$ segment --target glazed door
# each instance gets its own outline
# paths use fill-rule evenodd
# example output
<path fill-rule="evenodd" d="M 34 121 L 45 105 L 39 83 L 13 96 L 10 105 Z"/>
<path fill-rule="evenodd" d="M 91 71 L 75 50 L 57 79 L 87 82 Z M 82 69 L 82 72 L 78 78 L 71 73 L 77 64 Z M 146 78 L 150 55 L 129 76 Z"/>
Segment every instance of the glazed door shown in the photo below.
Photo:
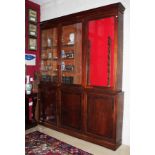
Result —
<path fill-rule="evenodd" d="M 40 99 L 40 121 L 43 122 L 49 123 L 56 124 L 57 120 L 57 112 L 56 108 L 57 102 L 57 91 L 56 87 L 53 87 L 51 83 L 52 82 L 41 82 L 40 87 L 40 95 L 39 93 Z"/>
<path fill-rule="evenodd" d="M 109 17 L 107 18 L 100 19 L 94 20 L 90 20 L 88 23 L 88 54 L 87 58 L 88 62 L 87 83 L 90 86 L 109 87 L 113 87 L 114 83 L 114 36 L 114 24 L 115 22 L 114 17 Z"/>
<path fill-rule="evenodd" d="M 64 84 L 72 84 L 81 85 L 82 81 L 82 23 L 74 23 L 76 24 L 67 25 L 63 25 L 62 27 L 61 46 L 61 83 Z"/>
<path fill-rule="evenodd" d="M 41 77 L 41 81 L 50 81 L 54 83 L 57 83 L 58 81 L 58 60 L 59 62 L 58 53 L 58 31 L 57 27 L 52 27 L 54 28 L 50 28 L 42 30 L 41 35 L 41 60 L 40 69 Z"/>

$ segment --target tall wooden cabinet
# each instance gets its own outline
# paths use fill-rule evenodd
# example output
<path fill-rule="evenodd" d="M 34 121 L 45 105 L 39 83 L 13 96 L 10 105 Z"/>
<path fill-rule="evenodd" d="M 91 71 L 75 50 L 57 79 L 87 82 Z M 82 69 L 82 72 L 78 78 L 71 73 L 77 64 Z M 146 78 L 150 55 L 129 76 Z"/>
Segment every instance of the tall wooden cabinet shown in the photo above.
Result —
<path fill-rule="evenodd" d="M 71 135 L 83 139 L 109 148 L 115 150 L 121 145 L 122 139 L 123 104 L 122 80 L 123 52 L 123 16 L 124 8 L 121 3 L 118 3 L 89 10 L 61 17 L 42 22 L 41 25 L 41 53 L 40 72 L 41 76 L 39 88 L 40 118 L 40 124 L 47 126 L 51 128 Z"/>

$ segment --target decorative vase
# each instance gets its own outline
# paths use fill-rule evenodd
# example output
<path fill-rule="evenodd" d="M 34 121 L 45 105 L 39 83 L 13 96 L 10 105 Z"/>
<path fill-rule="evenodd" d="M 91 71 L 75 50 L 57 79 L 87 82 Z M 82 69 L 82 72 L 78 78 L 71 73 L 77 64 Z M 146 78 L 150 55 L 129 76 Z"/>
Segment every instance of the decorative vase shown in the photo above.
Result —
<path fill-rule="evenodd" d="M 25 87 L 26 91 L 26 94 L 31 94 L 32 86 L 32 84 L 30 82 L 30 76 L 28 74 L 26 77 L 26 83 Z"/>

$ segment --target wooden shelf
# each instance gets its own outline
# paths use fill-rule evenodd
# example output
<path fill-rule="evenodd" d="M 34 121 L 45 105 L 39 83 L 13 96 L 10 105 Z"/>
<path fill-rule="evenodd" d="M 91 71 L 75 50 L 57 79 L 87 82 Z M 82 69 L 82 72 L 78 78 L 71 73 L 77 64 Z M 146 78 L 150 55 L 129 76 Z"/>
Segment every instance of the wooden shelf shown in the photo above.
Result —
<path fill-rule="evenodd" d="M 54 61 L 57 61 L 59 59 L 57 58 L 41 58 L 41 60 L 45 61 L 49 61 L 47 60 L 52 61 L 50 60 Z"/>
<path fill-rule="evenodd" d="M 68 60 L 66 61 L 72 60 L 72 61 L 76 59 L 74 58 L 60 58 L 64 61 L 65 61 Z"/>
<path fill-rule="evenodd" d="M 74 47 L 76 45 L 74 44 L 63 44 L 62 47 Z"/>
<path fill-rule="evenodd" d="M 73 71 L 62 70 L 64 71 L 61 72 L 64 72 L 75 73 L 74 69 Z"/>
<path fill-rule="evenodd" d="M 59 46 L 52 46 L 50 47 L 42 47 L 42 50 L 53 49 L 53 48 L 57 48 Z"/>

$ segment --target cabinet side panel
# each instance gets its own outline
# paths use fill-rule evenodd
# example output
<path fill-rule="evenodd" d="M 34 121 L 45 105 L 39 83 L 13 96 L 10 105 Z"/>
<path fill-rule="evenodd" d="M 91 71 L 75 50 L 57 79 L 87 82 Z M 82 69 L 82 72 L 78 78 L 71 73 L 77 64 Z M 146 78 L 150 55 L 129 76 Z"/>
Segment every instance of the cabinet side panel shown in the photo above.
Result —
<path fill-rule="evenodd" d="M 122 80 L 123 64 L 123 14 L 119 12 L 118 15 L 118 47 L 117 62 L 117 72 L 116 77 L 117 75 L 116 84 L 116 89 L 121 90 L 122 90 Z"/>
<path fill-rule="evenodd" d="M 116 142 L 117 144 L 121 144 L 122 142 L 122 131 L 123 119 L 123 115 L 124 101 L 124 92 L 122 92 L 122 93 L 118 95 L 116 102 L 117 102 L 117 122 L 116 126 L 117 124 L 116 131 Z"/>

